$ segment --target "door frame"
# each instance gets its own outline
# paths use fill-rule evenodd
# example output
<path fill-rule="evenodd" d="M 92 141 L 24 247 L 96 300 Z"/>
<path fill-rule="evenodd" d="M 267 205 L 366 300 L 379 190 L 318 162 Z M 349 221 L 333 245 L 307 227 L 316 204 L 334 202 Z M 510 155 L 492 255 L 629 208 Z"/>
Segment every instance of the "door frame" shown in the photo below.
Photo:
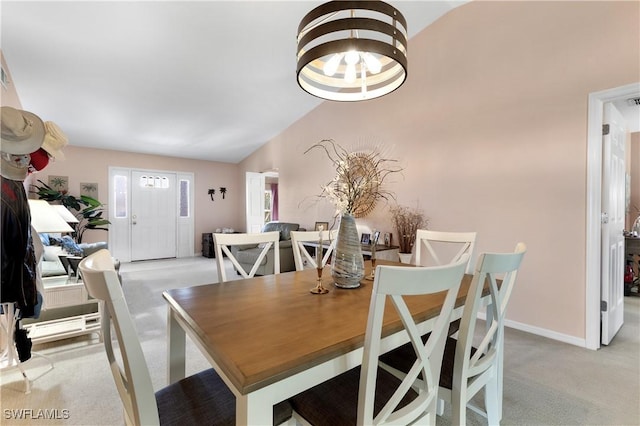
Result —
<path fill-rule="evenodd" d="M 266 186 L 265 182 L 267 177 L 272 177 L 279 178 L 279 172 L 275 171 L 267 171 L 265 172 L 245 172 L 245 224 L 247 233 L 260 232 L 264 224 L 264 217 L 265 195 Z M 261 188 L 257 196 L 260 200 L 256 203 L 253 199 L 252 189 L 250 183 L 251 179 L 259 176 L 262 181 Z M 258 203 L 259 205 L 261 220 L 260 229 L 256 229 L 255 224 L 251 218 L 255 214 L 251 211 Z"/>
<path fill-rule="evenodd" d="M 629 98 L 640 94 L 640 82 L 601 91 L 590 93 L 588 99 L 587 169 L 586 216 L 586 271 L 585 308 L 585 348 L 596 350 L 600 348 L 600 333 L 601 319 L 600 312 L 601 290 L 601 219 L 602 163 L 602 132 L 604 104 L 624 98 Z"/>
<path fill-rule="evenodd" d="M 261 232 L 264 222 L 264 214 L 265 196 L 264 192 L 265 186 L 265 174 L 258 172 L 245 172 L 245 193 L 246 197 L 245 204 L 245 225 L 247 233 L 257 233 Z M 256 191 L 255 184 L 258 180 L 258 188 Z"/>
<path fill-rule="evenodd" d="M 132 171 L 137 171 L 155 173 L 171 173 L 176 175 L 176 182 L 179 186 L 180 181 L 188 181 L 189 212 L 187 217 L 181 217 L 176 213 L 176 258 L 195 256 L 195 212 L 194 207 L 195 175 L 191 172 L 185 172 L 109 166 L 108 186 L 109 190 L 108 207 L 110 227 L 108 246 L 113 256 L 124 262 L 131 262 L 131 197 Z M 115 218 L 115 211 L 116 205 L 115 188 L 112 182 L 116 176 L 124 176 L 127 180 L 126 209 L 128 214 L 123 218 Z M 176 204 L 179 205 L 180 199 L 180 188 L 176 190 Z"/>

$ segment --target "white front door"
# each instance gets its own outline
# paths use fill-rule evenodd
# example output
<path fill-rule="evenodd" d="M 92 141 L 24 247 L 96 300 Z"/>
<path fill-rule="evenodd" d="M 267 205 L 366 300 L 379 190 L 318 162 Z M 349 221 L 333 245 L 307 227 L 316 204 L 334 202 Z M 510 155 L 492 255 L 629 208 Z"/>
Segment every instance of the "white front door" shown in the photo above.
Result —
<path fill-rule="evenodd" d="M 177 206 L 176 173 L 146 171 L 132 171 L 131 178 L 131 261 L 177 257 L 176 244 L 176 227 L 178 204 Z"/>
<path fill-rule="evenodd" d="M 261 173 L 247 172 L 246 175 L 246 205 L 247 233 L 260 233 L 264 224 L 265 202 L 265 175 Z"/>
<path fill-rule="evenodd" d="M 624 293 L 623 284 L 624 258 L 625 254 L 623 233 L 625 217 L 625 146 L 627 133 L 625 120 L 617 109 L 610 102 L 604 105 L 603 149 L 602 176 L 602 216 L 601 307 L 602 314 L 601 325 L 601 343 L 605 345 L 609 344 L 623 323 L 624 315 Z"/>

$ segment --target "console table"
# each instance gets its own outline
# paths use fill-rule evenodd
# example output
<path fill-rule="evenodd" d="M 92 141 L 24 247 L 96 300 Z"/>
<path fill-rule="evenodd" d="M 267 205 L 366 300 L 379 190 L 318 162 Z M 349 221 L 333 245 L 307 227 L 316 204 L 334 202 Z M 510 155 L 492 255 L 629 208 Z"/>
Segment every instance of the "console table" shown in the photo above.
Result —
<path fill-rule="evenodd" d="M 396 262 L 399 260 L 399 247 L 397 246 L 376 245 L 376 259 L 382 260 L 386 260 Z M 368 258 L 370 258 L 372 253 L 372 245 L 366 244 L 362 244 L 361 247 L 362 254 Z M 315 242 L 305 242 L 302 244 L 306 247 L 315 249 L 319 244 Z M 328 248 L 330 244 L 326 243 L 323 243 L 323 248 Z"/>

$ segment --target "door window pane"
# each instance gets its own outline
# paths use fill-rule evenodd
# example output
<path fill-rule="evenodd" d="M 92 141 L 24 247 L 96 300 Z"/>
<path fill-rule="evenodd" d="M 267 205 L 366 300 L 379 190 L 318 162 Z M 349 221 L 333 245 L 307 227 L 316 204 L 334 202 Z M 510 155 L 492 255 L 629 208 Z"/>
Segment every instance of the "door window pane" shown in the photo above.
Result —
<path fill-rule="evenodd" d="M 179 211 L 180 217 L 189 217 L 189 180 L 180 180 L 179 186 L 180 194 L 179 198 L 180 202 L 179 207 Z"/>
<path fill-rule="evenodd" d="M 114 177 L 114 187 L 115 210 L 114 214 L 116 218 L 125 218 L 128 216 L 127 195 L 127 176 L 118 175 Z"/>

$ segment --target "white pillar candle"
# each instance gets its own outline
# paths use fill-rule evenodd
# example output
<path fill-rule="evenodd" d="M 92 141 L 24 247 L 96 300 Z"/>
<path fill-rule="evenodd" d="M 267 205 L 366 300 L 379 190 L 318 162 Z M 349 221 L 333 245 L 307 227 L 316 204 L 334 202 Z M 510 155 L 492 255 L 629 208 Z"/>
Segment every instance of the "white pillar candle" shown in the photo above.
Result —
<path fill-rule="evenodd" d="M 321 225 L 318 227 L 319 231 L 319 239 L 318 246 L 316 250 L 316 260 L 317 268 L 322 268 L 322 260 L 323 246 L 322 248 L 323 242 L 322 234 L 323 230 L 323 226 Z"/>

